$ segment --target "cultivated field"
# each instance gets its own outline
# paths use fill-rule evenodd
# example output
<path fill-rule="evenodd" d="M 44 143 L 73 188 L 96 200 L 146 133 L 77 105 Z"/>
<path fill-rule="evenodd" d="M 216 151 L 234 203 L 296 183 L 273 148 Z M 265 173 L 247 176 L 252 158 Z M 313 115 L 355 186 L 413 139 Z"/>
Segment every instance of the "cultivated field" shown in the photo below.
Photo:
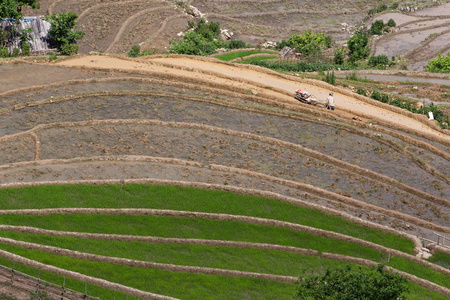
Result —
<path fill-rule="evenodd" d="M 421 278 L 409 277 L 415 284 L 413 298 L 449 296 L 445 279 L 449 270 L 419 258 L 422 254 L 420 237 L 436 240 L 436 233 L 449 234 L 449 135 L 424 116 L 417 116 L 322 82 L 284 75 L 259 68 L 221 62 L 215 59 L 178 56 L 154 56 L 134 60 L 110 56 L 84 56 L 51 64 L 20 61 L 2 64 L 1 75 L 7 81 L 1 90 L 0 175 L 4 198 L 2 206 L 3 263 L 7 265 L 14 261 L 38 269 L 50 279 L 52 273 L 77 279 L 78 291 L 83 291 L 83 281 L 90 284 L 88 294 L 119 297 L 159 298 L 155 294 L 185 299 L 217 294 L 218 298 L 239 280 L 241 286 L 233 291 L 232 298 L 291 298 L 295 279 L 339 261 L 369 265 L 385 261 L 395 269 Z M 338 109 L 332 112 L 322 107 L 302 104 L 293 99 L 292 91 L 298 88 L 307 89 L 322 99 L 333 88 Z M 228 191 L 234 194 L 222 196 L 189 196 L 179 188 L 173 195 L 163 187 L 145 188 L 135 184 L 166 185 Z M 109 239 L 137 241 L 132 250 L 117 250 L 128 245 L 110 245 Z M 50 184 L 63 185 L 55 190 L 23 188 Z M 130 279 L 130 263 L 145 283 Z M 274 258 L 269 267 L 258 261 L 270 253 Z M 337 226 L 340 217 L 359 229 Z M 219 246 L 235 254 L 220 259 Z M 99 187 L 78 189 L 70 184 L 95 184 Z M 261 253 L 246 253 L 242 248 L 264 248 Z M 314 258 L 316 266 L 308 267 L 302 261 Z M 179 288 L 178 280 L 189 281 L 189 287 Z M 286 251 L 296 251 L 295 257 L 283 258 Z M 322 220 L 310 217 L 319 213 L 329 215 Z M 164 236 L 161 253 L 153 253 Z M 251 200 L 244 194 L 272 199 Z M 424 294 L 424 287 L 439 294 Z M 161 201 L 160 189 L 169 197 Z M 305 207 L 314 211 L 300 213 Z M 161 255 L 170 250 L 172 255 Z"/>
<path fill-rule="evenodd" d="M 80 299 L 86 294 L 103 299 L 292 299 L 298 277 L 322 273 L 328 268 L 349 264 L 365 267 L 382 263 L 409 278 L 411 291 L 408 299 L 449 299 L 449 250 L 435 242 L 450 234 L 450 134 L 428 118 L 358 95 L 349 88 L 337 87 L 295 74 L 287 75 L 252 66 L 223 62 L 213 58 L 155 55 L 135 59 L 113 54 L 90 54 L 53 62 L 38 58 L 0 61 L 0 264 L 35 277 L 28 280 L 10 270 L 0 271 L 0 293 L 25 300 L 31 290 L 42 289 L 53 299 Z M 352 35 L 341 28 L 344 21 L 351 27 L 372 22 L 366 11 L 378 5 L 379 1 L 345 1 L 344 5 L 322 1 L 194 1 L 190 2 L 41 0 L 40 14 L 71 10 L 80 16 L 78 28 L 87 32 L 80 44 L 81 52 L 124 53 L 136 44 L 161 54 L 192 17 L 184 11 L 190 4 L 246 41 L 258 43 L 309 29 L 330 33 L 340 43 Z M 381 18 L 396 18 L 398 30 L 374 42 L 372 52 L 396 55 L 388 45 L 431 28 L 448 27 L 447 16 L 436 15 L 434 22 L 427 17 L 435 14 L 436 7 L 409 12 L 391 11 Z M 410 63 L 418 65 L 445 47 L 445 29 L 426 42 L 405 48 Z M 336 111 L 303 104 L 293 98 L 294 90 L 305 89 L 322 101 L 331 90 L 335 93 Z M 394 89 L 400 94 L 434 92 L 437 98 L 448 92 L 448 86 L 424 85 L 414 89 L 407 83 L 373 85 L 372 87 Z M 65 287 L 45 288 L 37 278 Z M 432 1 L 416 1 L 421 8 Z M 427 260 L 427 245 L 434 255 Z"/>

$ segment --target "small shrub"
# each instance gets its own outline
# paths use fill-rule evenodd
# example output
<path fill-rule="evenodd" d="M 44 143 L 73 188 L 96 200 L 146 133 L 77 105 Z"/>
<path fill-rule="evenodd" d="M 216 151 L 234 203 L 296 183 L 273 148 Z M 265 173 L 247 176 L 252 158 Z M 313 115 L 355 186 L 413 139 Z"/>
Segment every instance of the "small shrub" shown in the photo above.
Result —
<path fill-rule="evenodd" d="M 335 75 L 334 70 L 330 73 L 331 72 L 327 71 L 326 76 L 324 79 L 324 81 L 330 84 L 335 85 L 336 79 Z"/>
<path fill-rule="evenodd" d="M 20 49 L 18 48 L 14 48 L 11 56 L 14 57 L 18 57 L 20 53 Z"/>
<path fill-rule="evenodd" d="M 443 57 L 441 53 L 439 53 L 438 57 L 435 59 L 428 61 L 427 68 L 426 66 L 426 71 L 430 72 L 449 73 L 450 73 L 450 53 Z"/>
<path fill-rule="evenodd" d="M 195 21 L 191 20 L 189 20 L 188 23 L 188 27 L 190 28 L 194 28 L 196 24 Z"/>
<path fill-rule="evenodd" d="M 140 46 L 138 45 L 134 45 L 128 52 L 128 56 L 131 57 L 138 57 L 140 54 Z"/>
<path fill-rule="evenodd" d="M 392 18 L 388 20 L 387 25 L 387 26 L 391 27 L 395 27 L 396 25 L 396 23 Z"/>
<path fill-rule="evenodd" d="M 381 96 L 379 92 L 377 91 L 373 91 L 370 97 L 375 100 L 379 100 L 377 101 L 381 100 Z"/>
<path fill-rule="evenodd" d="M 344 64 L 345 60 L 346 49 L 342 47 L 340 48 L 338 48 L 334 53 L 334 58 L 333 60 L 334 64 L 340 65 Z"/>
<path fill-rule="evenodd" d="M 347 81 L 348 80 L 357 81 L 358 79 L 358 77 L 355 71 L 354 72 L 353 70 L 351 74 L 346 76 Z"/>
<path fill-rule="evenodd" d="M 383 33 L 384 23 L 382 20 L 377 20 L 371 24 L 371 27 L 369 31 L 369 34 L 374 35 L 381 35 Z"/>
<path fill-rule="evenodd" d="M 380 5 L 376 8 L 372 9 L 369 10 L 368 14 L 370 15 L 374 15 L 374 14 L 382 12 L 387 9 L 387 5 L 386 4 L 382 4 Z"/>
<path fill-rule="evenodd" d="M 367 94 L 365 90 L 360 88 L 359 87 L 356 91 L 356 93 L 360 95 L 367 96 Z"/>
<path fill-rule="evenodd" d="M 21 47 L 22 49 L 22 55 L 25 56 L 29 56 L 31 52 L 31 47 L 29 43 L 23 43 Z"/>
<path fill-rule="evenodd" d="M 145 49 L 143 50 L 142 51 L 141 56 L 155 55 L 154 54 L 156 53 L 156 49 L 149 50 Z"/>
<path fill-rule="evenodd" d="M 57 58 L 57 54 L 53 52 L 51 53 L 49 53 L 49 60 L 51 61 L 55 61 Z"/>
<path fill-rule="evenodd" d="M 61 55 L 65 55 L 70 56 L 78 53 L 79 46 L 76 44 L 62 44 L 60 50 Z"/>
<path fill-rule="evenodd" d="M 9 52 L 7 47 L 3 47 L 1 48 L 0 49 L 0 57 L 4 58 L 9 57 Z"/>
<path fill-rule="evenodd" d="M 398 100 L 398 99 L 394 99 L 390 101 L 390 105 L 398 107 L 402 107 L 403 106 L 401 101 Z"/>
<path fill-rule="evenodd" d="M 389 96 L 386 94 L 382 94 L 381 97 L 381 102 L 386 103 L 390 102 L 389 101 Z"/>
<path fill-rule="evenodd" d="M 348 60 L 350 63 L 354 63 L 359 60 L 367 58 L 370 54 L 370 50 L 368 47 L 369 42 L 369 38 L 366 32 L 362 30 L 359 30 L 349 39 L 347 43 L 348 47 Z"/>
<path fill-rule="evenodd" d="M 246 43 L 244 41 L 237 39 L 233 40 L 232 39 L 229 43 L 229 48 L 232 49 L 241 49 L 246 47 Z"/>
<path fill-rule="evenodd" d="M 383 54 L 381 55 L 375 56 L 371 56 L 369 59 L 368 63 L 370 67 L 384 68 L 384 66 L 389 64 L 389 60 L 387 56 Z"/>

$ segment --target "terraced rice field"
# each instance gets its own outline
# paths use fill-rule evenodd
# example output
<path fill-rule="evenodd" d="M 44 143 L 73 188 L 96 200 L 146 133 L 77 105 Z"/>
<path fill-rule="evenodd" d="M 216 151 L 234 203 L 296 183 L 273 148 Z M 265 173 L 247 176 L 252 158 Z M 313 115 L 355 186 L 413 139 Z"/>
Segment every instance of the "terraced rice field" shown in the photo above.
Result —
<path fill-rule="evenodd" d="M 317 95 L 326 95 L 331 87 L 324 83 L 209 59 L 157 56 L 136 60 L 107 56 L 87 56 L 52 64 L 18 62 L 2 64 L 0 71 L 7 84 L 0 87 L 0 130 L 1 264 L 15 267 L 33 276 L 61 284 L 65 279 L 76 291 L 105 299 L 135 297 L 149 299 L 249 298 L 291 299 L 297 278 L 337 265 L 358 264 L 366 266 L 383 263 L 405 274 L 412 282 L 412 299 L 444 299 L 449 296 L 448 269 L 422 259 L 422 238 L 436 239 L 435 233 L 449 234 L 449 134 L 427 120 L 381 104 L 344 90 L 336 90 L 337 110 L 333 112 L 296 102 L 292 96 L 293 87 L 307 88 Z M 409 121 L 413 126 L 402 126 Z"/>

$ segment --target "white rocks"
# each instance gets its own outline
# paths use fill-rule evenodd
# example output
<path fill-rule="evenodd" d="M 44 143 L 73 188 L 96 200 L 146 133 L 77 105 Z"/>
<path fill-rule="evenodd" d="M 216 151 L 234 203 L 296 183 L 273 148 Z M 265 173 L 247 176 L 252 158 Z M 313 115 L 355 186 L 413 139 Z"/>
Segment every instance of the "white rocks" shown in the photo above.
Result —
<path fill-rule="evenodd" d="M 189 8 L 192 13 L 193 16 L 197 18 L 203 18 L 204 16 L 204 14 L 199 11 L 201 10 L 199 10 L 195 7 L 191 5 L 190 4 Z"/>
<path fill-rule="evenodd" d="M 227 39 L 232 39 L 230 38 L 234 35 L 233 34 L 232 32 L 228 32 L 228 30 L 227 29 L 223 29 L 222 31 L 221 29 L 221 34 Z"/>
<path fill-rule="evenodd" d="M 276 42 L 268 41 L 266 42 L 263 44 L 262 43 L 262 47 L 267 48 L 272 47 L 276 47 L 277 43 Z"/>

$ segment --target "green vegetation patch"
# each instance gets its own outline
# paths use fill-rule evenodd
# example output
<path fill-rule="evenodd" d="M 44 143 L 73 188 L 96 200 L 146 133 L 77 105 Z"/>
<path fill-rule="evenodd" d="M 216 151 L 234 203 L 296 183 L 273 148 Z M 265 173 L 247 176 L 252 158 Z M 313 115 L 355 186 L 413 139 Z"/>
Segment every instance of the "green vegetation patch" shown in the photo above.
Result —
<path fill-rule="evenodd" d="M 448 269 L 450 269 L 450 255 L 439 252 L 435 252 L 432 257 L 429 258 L 429 261 L 433 263 L 437 264 Z"/>
<path fill-rule="evenodd" d="M 241 51 L 237 52 L 227 53 L 220 55 L 214 56 L 214 57 L 223 61 L 229 61 L 234 60 L 234 59 L 248 56 L 256 54 L 265 54 L 263 53 L 273 54 L 273 52 L 265 51 L 253 50 L 249 50 L 247 51 Z"/>
<path fill-rule="evenodd" d="M 18 240 L 77 251 L 105 256 L 123 258 L 169 264 L 195 266 L 274 274 L 298 277 L 302 273 L 314 272 L 318 266 L 327 267 L 334 267 L 334 261 L 324 260 L 316 256 L 301 255 L 296 253 L 264 249 L 247 248 L 185 244 L 163 243 L 163 244 L 132 241 L 119 241 L 87 239 L 68 237 L 59 237 L 44 235 L 23 234 L 15 232 L 1 231 L 2 236 Z"/>
<path fill-rule="evenodd" d="M 243 60 L 239 63 L 248 64 L 252 64 L 254 62 L 269 60 L 273 59 L 277 59 L 277 56 L 258 56 L 256 57 L 251 57 Z"/>
<path fill-rule="evenodd" d="M 175 272 L 156 269 L 149 269 L 137 267 L 132 267 L 108 263 L 79 260 L 67 257 L 55 255 L 39 251 L 24 249 L 17 247 L 4 245 L 3 249 L 28 258 L 47 264 L 114 282 L 142 290 L 183 299 L 211 299 L 211 294 L 216 299 L 291 299 L 294 292 L 294 284 L 260 279 L 241 277 L 232 277 L 217 275 L 207 275 L 198 273 Z M 88 287 L 88 294 L 94 295 L 104 299 L 113 299 L 107 291 L 101 291 Z M 49 281 L 46 274 L 41 274 L 41 279 Z M 84 286 L 76 290 L 84 291 Z M 0 263 L 5 264 L 4 260 L 0 258 Z M 19 266 L 15 268 L 21 270 Z"/>
<path fill-rule="evenodd" d="M 216 213 L 251 216 L 274 219 L 295 223 L 337 232 L 356 237 L 408 253 L 413 253 L 414 245 L 410 240 L 396 235 L 383 233 L 377 230 L 354 224 L 346 220 L 317 211 L 272 199 L 242 195 L 224 191 L 205 190 L 172 186 L 138 185 L 99 185 L 91 186 L 87 185 L 71 186 L 44 186 L 3 189 L 0 195 L 0 209 L 60 208 L 68 207 L 115 208 L 144 208 L 167 209 Z"/>
<path fill-rule="evenodd" d="M 78 215 L 49 215 L 43 216 L 21 215 L 11 215 L 1 216 L 0 220 L 2 224 L 29 226 L 52 230 L 98 233 L 144 236 L 208 239 L 252 242 L 257 243 L 268 243 L 310 249 L 315 249 L 319 251 L 348 255 L 378 261 L 386 256 L 368 247 L 356 245 L 352 243 L 283 228 L 230 221 L 222 221 L 196 218 L 153 216 L 107 215 Z"/>

